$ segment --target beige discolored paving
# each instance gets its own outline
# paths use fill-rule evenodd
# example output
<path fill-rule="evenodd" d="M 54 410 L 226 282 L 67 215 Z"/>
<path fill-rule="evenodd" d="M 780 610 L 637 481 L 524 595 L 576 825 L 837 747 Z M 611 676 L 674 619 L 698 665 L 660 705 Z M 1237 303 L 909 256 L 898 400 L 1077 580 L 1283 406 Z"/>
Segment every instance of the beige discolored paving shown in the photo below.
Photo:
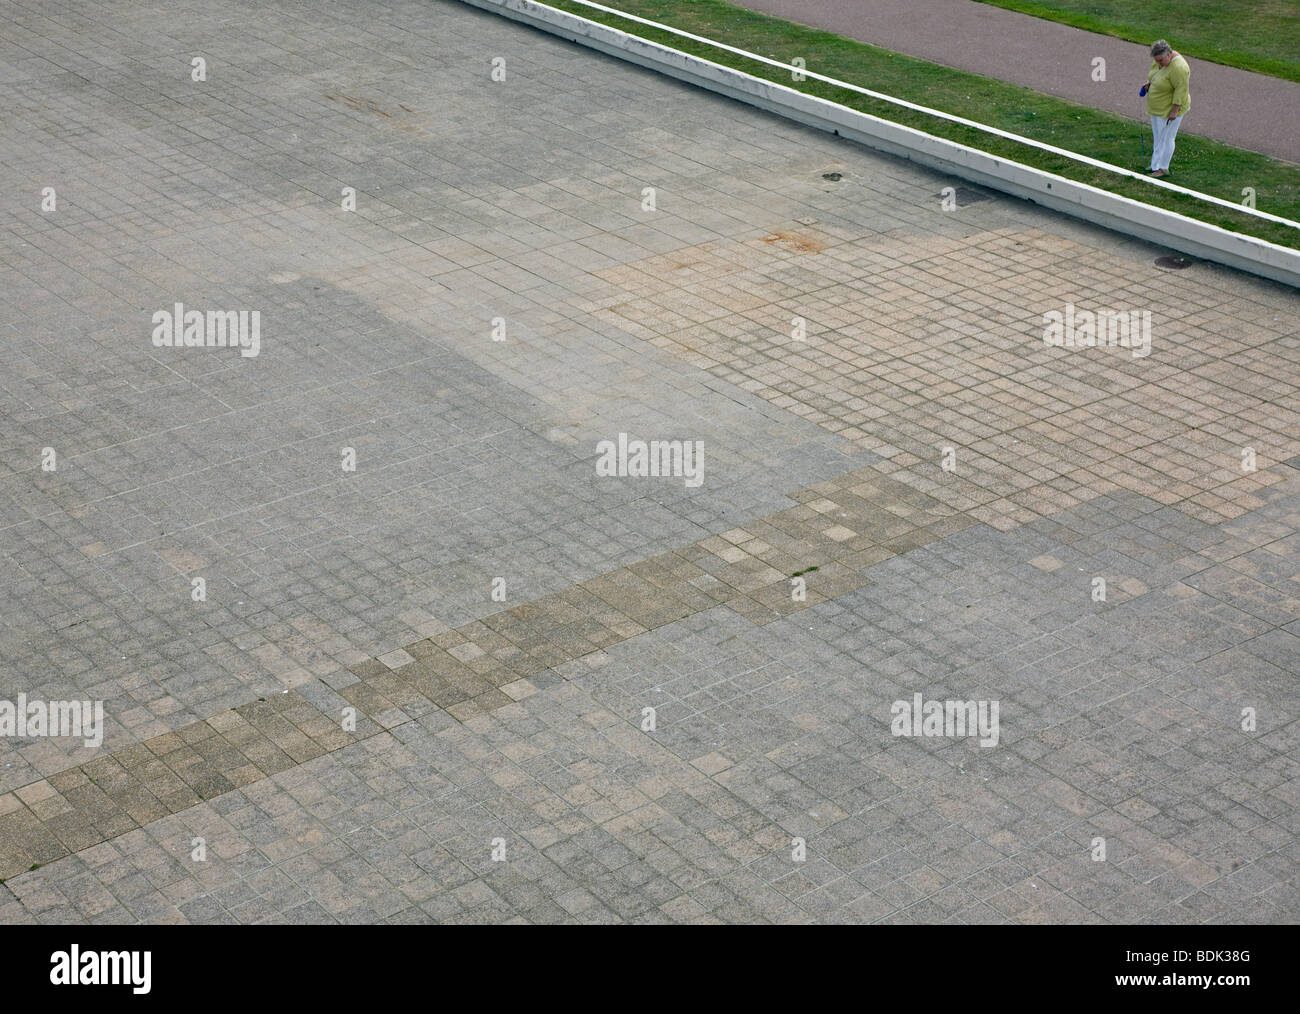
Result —
<path fill-rule="evenodd" d="M 1285 297 L 1242 306 L 1213 285 L 1185 284 L 1148 264 L 1100 263 L 1096 249 L 1035 229 L 980 232 L 967 237 L 862 236 L 813 223 L 737 244 L 707 243 L 595 273 L 626 293 L 593 305 L 593 313 L 700 368 L 888 458 L 892 475 L 982 522 L 1004 529 L 1119 489 L 1133 490 L 1211 521 L 1237 516 L 1262 504 L 1253 491 L 1278 479 L 1265 468 L 1244 473 L 1241 450 L 1257 444 L 1274 464 L 1300 454 L 1295 375 L 1300 356 L 1293 340 L 1297 308 Z M 1044 315 L 1069 303 L 1088 311 L 1142 309 L 1150 312 L 1153 360 L 1122 348 L 1058 349 L 1043 343 Z M 947 482 L 936 468 L 944 447 L 954 448 L 958 473 L 976 486 Z M 802 318 L 805 338 L 791 337 L 794 318 Z"/>

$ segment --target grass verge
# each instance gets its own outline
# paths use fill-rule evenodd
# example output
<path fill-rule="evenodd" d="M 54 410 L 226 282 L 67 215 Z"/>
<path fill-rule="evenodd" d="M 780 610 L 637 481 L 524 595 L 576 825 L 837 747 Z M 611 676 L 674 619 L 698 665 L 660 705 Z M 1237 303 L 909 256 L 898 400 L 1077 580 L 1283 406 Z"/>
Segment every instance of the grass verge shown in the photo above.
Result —
<path fill-rule="evenodd" d="M 784 62 L 801 56 L 812 71 L 966 118 L 1120 166 L 1139 170 L 1145 166 L 1150 141 L 1148 124 L 1046 95 L 1022 87 L 954 69 L 713 0 L 600 0 L 610 7 Z M 547 5 L 879 117 L 1230 230 L 1300 250 L 1300 229 L 1262 220 L 1057 155 L 811 79 L 796 84 L 789 73 L 705 43 L 698 43 L 566 0 L 545 0 Z M 1237 203 L 1245 187 L 1254 188 L 1258 210 L 1300 220 L 1300 166 L 1185 133 L 1180 134 L 1170 182 Z"/>
<path fill-rule="evenodd" d="M 1293 0 L 1173 0 L 1053 0 L 977 0 L 984 3 L 1147 45 L 1162 37 L 1187 56 L 1300 82 L 1300 5 Z"/>

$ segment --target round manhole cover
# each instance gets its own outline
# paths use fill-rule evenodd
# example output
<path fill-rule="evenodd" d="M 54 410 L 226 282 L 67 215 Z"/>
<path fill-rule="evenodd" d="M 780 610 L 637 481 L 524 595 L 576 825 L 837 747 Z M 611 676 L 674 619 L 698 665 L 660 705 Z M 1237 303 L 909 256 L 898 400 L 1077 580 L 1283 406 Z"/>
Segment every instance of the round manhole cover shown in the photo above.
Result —
<path fill-rule="evenodd" d="M 832 182 L 839 182 L 842 178 L 842 174 L 838 172 L 829 172 L 822 175 L 822 179 Z"/>
<path fill-rule="evenodd" d="M 1195 263 L 1189 258 L 1178 255 L 1159 256 L 1155 261 L 1155 265 L 1163 268 L 1174 269 L 1183 269 Z"/>

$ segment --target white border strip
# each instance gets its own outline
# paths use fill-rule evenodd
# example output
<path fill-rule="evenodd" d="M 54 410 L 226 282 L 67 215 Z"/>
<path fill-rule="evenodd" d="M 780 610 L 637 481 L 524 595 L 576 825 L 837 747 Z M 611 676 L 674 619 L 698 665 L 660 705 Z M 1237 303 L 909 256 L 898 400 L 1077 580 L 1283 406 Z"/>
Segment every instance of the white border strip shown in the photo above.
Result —
<path fill-rule="evenodd" d="M 855 140 L 866 145 L 1121 232 L 1300 288 L 1300 252 L 1203 222 L 894 123 L 713 62 L 530 0 L 461 0 L 466 3 L 505 16 L 578 43 L 811 126 Z M 1237 211 L 1250 210 L 1229 203 Z"/>

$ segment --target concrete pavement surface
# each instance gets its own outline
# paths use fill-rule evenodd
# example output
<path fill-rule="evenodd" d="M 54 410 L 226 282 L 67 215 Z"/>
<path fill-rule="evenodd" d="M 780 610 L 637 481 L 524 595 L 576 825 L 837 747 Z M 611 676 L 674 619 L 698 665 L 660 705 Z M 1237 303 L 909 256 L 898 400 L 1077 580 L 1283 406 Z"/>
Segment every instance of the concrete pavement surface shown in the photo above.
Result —
<path fill-rule="evenodd" d="M 956 182 L 447 0 L 190 5 L 117 1 L 0 9 L 0 612 L 0 923 L 495 922 L 1279 922 L 1300 916 L 1296 675 L 1300 653 L 1300 335 L 1294 291 L 1208 264 L 1166 271 L 1156 249 Z M 1123 345 L 1085 341 L 1103 309 L 1133 323 Z M 1052 343 L 1051 322 L 1069 319 L 1069 343 Z"/>

